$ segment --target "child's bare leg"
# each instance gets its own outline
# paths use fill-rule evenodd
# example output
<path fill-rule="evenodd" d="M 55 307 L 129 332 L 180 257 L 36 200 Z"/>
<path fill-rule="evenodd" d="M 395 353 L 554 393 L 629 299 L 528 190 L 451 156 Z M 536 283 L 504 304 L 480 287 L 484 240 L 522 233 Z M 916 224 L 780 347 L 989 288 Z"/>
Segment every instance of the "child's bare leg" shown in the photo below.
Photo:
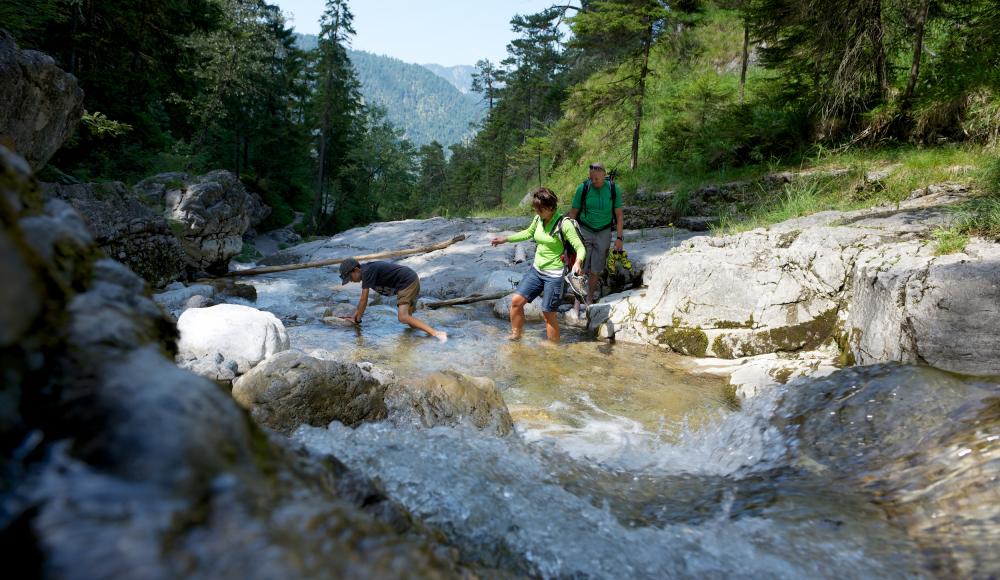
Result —
<path fill-rule="evenodd" d="M 410 314 L 410 305 L 404 304 L 398 306 L 398 318 L 399 322 L 406 324 L 416 329 L 421 330 L 427 333 L 431 336 L 438 338 L 442 342 L 447 341 L 447 334 L 442 331 L 437 331 L 422 321 L 416 318 Z"/>

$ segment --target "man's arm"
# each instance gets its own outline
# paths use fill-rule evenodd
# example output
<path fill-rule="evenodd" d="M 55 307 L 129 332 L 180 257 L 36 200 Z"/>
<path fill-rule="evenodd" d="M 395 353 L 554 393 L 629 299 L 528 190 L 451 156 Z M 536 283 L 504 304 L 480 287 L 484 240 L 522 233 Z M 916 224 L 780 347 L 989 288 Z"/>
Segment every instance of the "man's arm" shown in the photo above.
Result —
<path fill-rule="evenodd" d="M 353 319 L 355 323 L 360 323 L 364 312 L 367 306 L 369 293 L 369 288 L 363 288 L 361 294 L 360 300 L 358 306 L 354 315 Z"/>
<path fill-rule="evenodd" d="M 614 210 L 616 218 L 617 237 L 615 243 L 615 250 L 620 252 L 623 248 L 623 224 L 624 220 L 622 207 L 616 207 Z"/>
<path fill-rule="evenodd" d="M 579 213 L 580 209 L 575 207 L 571 209 L 570 209 L 567 215 L 570 219 L 578 220 Z"/>

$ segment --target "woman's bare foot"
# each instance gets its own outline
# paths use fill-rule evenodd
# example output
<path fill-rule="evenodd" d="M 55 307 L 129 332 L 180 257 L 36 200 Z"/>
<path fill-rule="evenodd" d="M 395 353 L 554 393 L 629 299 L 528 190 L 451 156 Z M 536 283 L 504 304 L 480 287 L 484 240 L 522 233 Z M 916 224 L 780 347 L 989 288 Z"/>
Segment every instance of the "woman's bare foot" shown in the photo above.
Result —
<path fill-rule="evenodd" d="M 521 334 L 517 333 L 512 333 L 507 336 L 507 340 L 512 341 L 519 341 L 521 338 Z"/>

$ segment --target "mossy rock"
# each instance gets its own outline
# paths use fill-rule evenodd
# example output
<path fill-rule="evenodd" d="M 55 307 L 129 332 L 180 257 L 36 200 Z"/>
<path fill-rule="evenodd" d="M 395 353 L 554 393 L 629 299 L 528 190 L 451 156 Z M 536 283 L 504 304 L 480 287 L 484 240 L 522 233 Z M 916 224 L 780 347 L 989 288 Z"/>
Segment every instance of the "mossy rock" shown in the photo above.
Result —
<path fill-rule="evenodd" d="M 796 325 L 738 333 L 721 333 L 713 339 L 711 351 L 715 357 L 729 359 L 778 352 L 789 352 L 816 348 L 836 332 L 837 327 L 839 307 L 835 307 L 810 320 Z"/>
<path fill-rule="evenodd" d="M 700 328 L 691 328 L 669 327 L 662 330 L 657 337 L 657 342 L 662 346 L 666 346 L 675 351 L 689 356 L 702 357 L 706 356 L 708 345 L 708 338 L 705 332 Z"/>

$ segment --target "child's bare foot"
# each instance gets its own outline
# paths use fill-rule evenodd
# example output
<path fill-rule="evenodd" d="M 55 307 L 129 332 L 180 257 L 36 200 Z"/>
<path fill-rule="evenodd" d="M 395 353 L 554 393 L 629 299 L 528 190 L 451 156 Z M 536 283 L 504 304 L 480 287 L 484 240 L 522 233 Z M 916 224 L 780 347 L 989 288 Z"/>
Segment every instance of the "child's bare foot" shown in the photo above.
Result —
<path fill-rule="evenodd" d="M 440 343 L 446 343 L 448 339 L 448 336 L 446 332 L 442 331 L 437 331 L 434 335 L 434 337 L 438 339 Z"/>

